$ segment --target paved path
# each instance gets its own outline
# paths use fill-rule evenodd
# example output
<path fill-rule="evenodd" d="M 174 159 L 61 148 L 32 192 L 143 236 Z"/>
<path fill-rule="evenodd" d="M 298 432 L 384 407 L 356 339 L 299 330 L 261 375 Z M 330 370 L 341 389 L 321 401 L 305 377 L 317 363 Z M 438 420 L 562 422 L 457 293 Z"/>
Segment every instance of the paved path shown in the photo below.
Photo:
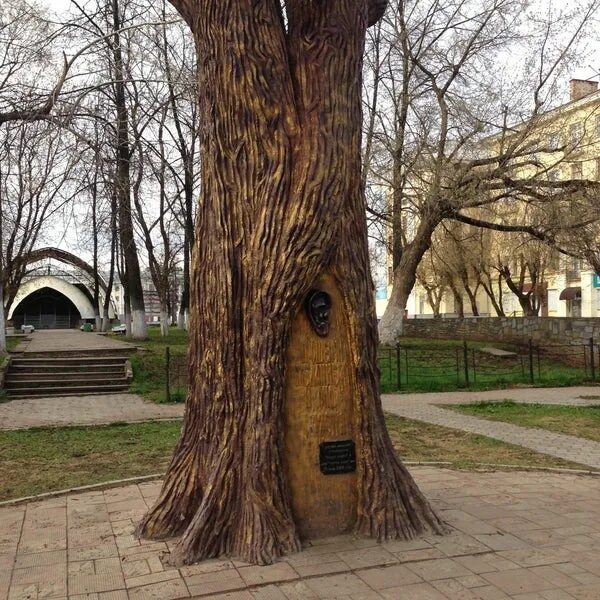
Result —
<path fill-rule="evenodd" d="M 20 399 L 16 399 L 0 403 L 0 430 L 21 429 L 44 426 L 88 425 L 107 424 L 117 422 L 127 422 L 179 417 L 183 415 L 184 405 L 158 404 L 149 402 L 134 394 L 102 394 L 94 396 L 74 396 Z"/>
<path fill-rule="evenodd" d="M 463 392 L 393 395 L 384 395 L 383 404 L 385 410 L 396 415 L 433 424 L 490 437 L 584 465 L 600 470 L 600 443 L 585 439 L 541 429 L 522 427 L 506 423 L 482 419 L 435 406 L 437 404 L 473 403 L 484 400 L 493 401 L 509 399 L 524 403 L 588 405 L 600 403 L 600 387 L 574 387 L 572 388 L 537 388 L 475 392 Z"/>
<path fill-rule="evenodd" d="M 472 473 L 420 467 L 412 470 L 416 480 L 442 518 L 454 529 L 449 535 L 377 544 L 371 540 L 346 536 L 322 540 L 271 566 L 260 567 L 224 558 L 179 568 L 167 566 L 163 560 L 175 543 L 137 541 L 132 534 L 133 529 L 160 490 L 157 482 L 79 494 L 13 507 L 0 508 L 0 599 L 174 600 L 178 598 L 202 598 L 238 600 L 301 600 L 324 599 L 353 600 L 596 600 L 600 598 L 600 477 L 513 472 Z"/>
<path fill-rule="evenodd" d="M 482 401 L 513 400 L 520 403 L 562 404 L 581 405 L 600 404 L 600 386 L 577 386 L 573 387 L 545 388 L 522 388 L 479 391 L 467 391 L 397 394 L 384 394 L 384 400 L 397 399 L 408 402 L 418 402 L 430 404 L 452 404 L 473 403 Z"/>
<path fill-rule="evenodd" d="M 19 344 L 18 350 L 26 353 L 33 352 L 46 352 L 50 353 L 70 351 L 111 350 L 110 349 L 131 351 L 134 347 L 132 344 L 117 339 L 113 336 L 102 335 L 94 333 L 82 332 L 78 330 L 64 329 L 58 330 L 42 330 L 34 332 L 31 336 L 29 340 L 25 340 Z"/>
<path fill-rule="evenodd" d="M 599 404 L 600 400 L 588 397 L 600 395 L 600 388 L 588 387 L 567 388 L 534 388 L 477 392 L 465 392 L 389 395 L 382 397 L 385 411 L 404 417 L 490 437 L 594 468 L 600 470 L 600 443 L 567 435 L 555 433 L 546 430 L 522 427 L 506 423 L 490 421 L 444 409 L 434 405 L 508 399 L 528 403 L 537 402 L 551 404 Z M 162 405 L 145 401 L 135 394 L 112 394 L 92 396 L 19 399 L 0 403 L 0 430 L 19 429 L 39 426 L 90 425 L 182 417 L 184 405 Z"/>

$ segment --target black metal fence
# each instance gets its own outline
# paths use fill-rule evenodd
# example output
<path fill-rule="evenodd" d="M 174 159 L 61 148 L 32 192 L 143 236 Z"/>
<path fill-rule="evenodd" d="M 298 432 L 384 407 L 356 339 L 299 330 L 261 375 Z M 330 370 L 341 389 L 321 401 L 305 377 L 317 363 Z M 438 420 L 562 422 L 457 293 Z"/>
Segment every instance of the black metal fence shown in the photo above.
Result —
<path fill-rule="evenodd" d="M 168 345 L 165 349 L 165 399 L 167 402 L 180 401 L 184 401 L 187 391 L 188 370 L 187 367 L 187 354 L 172 354 Z"/>
<path fill-rule="evenodd" d="M 429 343 L 407 345 L 399 344 L 394 347 L 380 347 L 378 353 L 378 365 L 380 370 L 382 391 L 440 391 L 465 388 L 508 387 L 514 385 L 571 385 L 579 383 L 600 381 L 600 344 L 591 338 L 587 344 L 539 345 L 530 340 L 523 346 L 514 346 L 507 350 L 495 348 L 493 344 L 471 343 L 467 342 L 446 344 L 433 340 Z M 165 350 L 165 400 L 170 401 L 184 401 L 187 390 L 188 372 L 186 354 L 172 354 L 168 346 Z"/>
<path fill-rule="evenodd" d="M 518 384 L 544 384 L 567 385 L 584 382 L 594 382 L 600 378 L 600 346 L 591 338 L 588 343 L 576 345 L 570 344 L 545 346 L 534 344 L 531 339 L 524 347 L 513 347 L 509 350 L 502 350 L 492 347 L 484 347 L 481 343 L 469 344 L 466 340 L 462 344 L 449 344 L 445 347 L 433 341 L 431 345 L 405 345 L 399 344 L 395 347 L 380 347 L 378 357 L 383 391 L 408 390 L 450 389 L 474 387 L 501 387 Z"/>

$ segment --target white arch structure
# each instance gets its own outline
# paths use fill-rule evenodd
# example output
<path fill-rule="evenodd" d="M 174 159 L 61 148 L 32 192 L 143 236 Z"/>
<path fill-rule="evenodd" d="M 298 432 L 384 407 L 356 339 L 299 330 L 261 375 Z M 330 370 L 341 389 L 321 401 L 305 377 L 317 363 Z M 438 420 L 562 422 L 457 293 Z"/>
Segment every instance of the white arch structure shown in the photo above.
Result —
<path fill-rule="evenodd" d="M 11 319 L 14 311 L 19 305 L 24 300 L 31 294 L 45 287 L 50 288 L 59 292 L 71 300 L 79 312 L 82 319 L 94 319 L 94 307 L 88 297 L 76 286 L 58 277 L 49 275 L 30 279 L 21 285 L 15 297 L 8 315 L 8 319 Z M 114 311 L 111 303 L 109 310 L 109 317 L 114 318 Z"/>

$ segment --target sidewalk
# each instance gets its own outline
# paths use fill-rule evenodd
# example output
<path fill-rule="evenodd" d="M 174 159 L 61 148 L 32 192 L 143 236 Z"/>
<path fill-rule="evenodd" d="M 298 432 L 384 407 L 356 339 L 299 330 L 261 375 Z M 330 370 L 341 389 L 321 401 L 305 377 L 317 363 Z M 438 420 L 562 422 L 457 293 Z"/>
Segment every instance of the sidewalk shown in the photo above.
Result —
<path fill-rule="evenodd" d="M 478 392 L 462 392 L 392 395 L 384 395 L 383 401 L 384 410 L 396 415 L 445 427 L 482 435 L 513 444 L 520 445 L 539 452 L 588 466 L 600 470 L 600 443 L 585 439 L 535 428 L 522 427 L 507 423 L 487 420 L 441 408 L 434 405 L 465 403 L 483 401 L 497 401 L 508 399 L 523 403 L 589 405 L 600 404 L 600 387 L 573 387 L 571 388 L 537 388 L 498 390 Z"/>
<path fill-rule="evenodd" d="M 361 600 L 551 600 L 600 598 L 600 477 L 513 472 L 484 473 L 458 472 L 421 466 L 412 470 L 416 480 L 444 520 L 455 529 L 447 537 L 429 536 L 411 541 L 393 541 L 377 544 L 372 540 L 346 536 L 322 540 L 271 566 L 260 567 L 225 558 L 180 568 L 169 567 L 163 560 L 172 543 L 137 541 L 132 535 L 133 528 L 157 495 L 160 483 L 147 483 L 76 495 L 0 509 L 0 599 L 173 600 L 179 598 L 203 598 L 238 600 L 297 600 L 320 599 Z"/>
<path fill-rule="evenodd" d="M 102 394 L 98 395 L 16 399 L 0 403 L 0 430 L 26 429 L 32 427 L 109 424 L 116 422 L 130 422 L 183 417 L 184 404 L 159 404 L 147 401 L 135 394 L 122 393 L 120 394 Z"/>
<path fill-rule="evenodd" d="M 33 353 L 46 353 L 53 354 L 61 352 L 111 350 L 129 352 L 135 349 L 135 345 L 115 338 L 116 337 L 68 329 L 57 329 L 53 330 L 42 330 L 36 331 L 31 335 L 29 340 L 24 340 L 19 344 L 18 351 L 26 354 Z"/>

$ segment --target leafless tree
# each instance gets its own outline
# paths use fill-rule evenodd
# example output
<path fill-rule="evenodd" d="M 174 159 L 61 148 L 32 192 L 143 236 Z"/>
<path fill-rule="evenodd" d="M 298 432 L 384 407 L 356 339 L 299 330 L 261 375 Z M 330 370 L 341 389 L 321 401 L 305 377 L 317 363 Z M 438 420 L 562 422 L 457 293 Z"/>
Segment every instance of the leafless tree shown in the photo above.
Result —
<path fill-rule="evenodd" d="M 367 117 L 366 147 L 367 183 L 389 189 L 389 209 L 382 215 L 391 231 L 390 244 L 394 270 L 393 293 L 379 328 L 382 342 L 393 342 L 401 331 L 403 309 L 415 282 L 417 268 L 425 252 L 431 247 L 434 232 L 445 221 L 451 220 L 500 231 L 520 231 L 551 243 L 556 223 L 542 218 L 544 211 L 528 208 L 552 205 L 569 207 L 575 197 L 597 187 L 596 182 L 573 181 L 553 182 L 549 176 L 550 169 L 568 159 L 573 148 L 566 143 L 552 149 L 539 142 L 540 122 L 562 70 L 576 49 L 576 44 L 597 14 L 598 0 L 590 0 L 569 13 L 532 21 L 521 1 L 497 0 L 483 4 L 475 0 L 430 1 L 398 0 L 387 13 L 379 37 L 372 40 L 380 45 L 373 78 L 378 83 L 376 104 L 372 94 L 365 104 L 371 112 Z M 535 68 L 507 77 L 498 56 L 525 45 Z M 542 164 L 539 153 L 554 157 Z M 522 26 L 527 18 L 527 34 Z"/>

